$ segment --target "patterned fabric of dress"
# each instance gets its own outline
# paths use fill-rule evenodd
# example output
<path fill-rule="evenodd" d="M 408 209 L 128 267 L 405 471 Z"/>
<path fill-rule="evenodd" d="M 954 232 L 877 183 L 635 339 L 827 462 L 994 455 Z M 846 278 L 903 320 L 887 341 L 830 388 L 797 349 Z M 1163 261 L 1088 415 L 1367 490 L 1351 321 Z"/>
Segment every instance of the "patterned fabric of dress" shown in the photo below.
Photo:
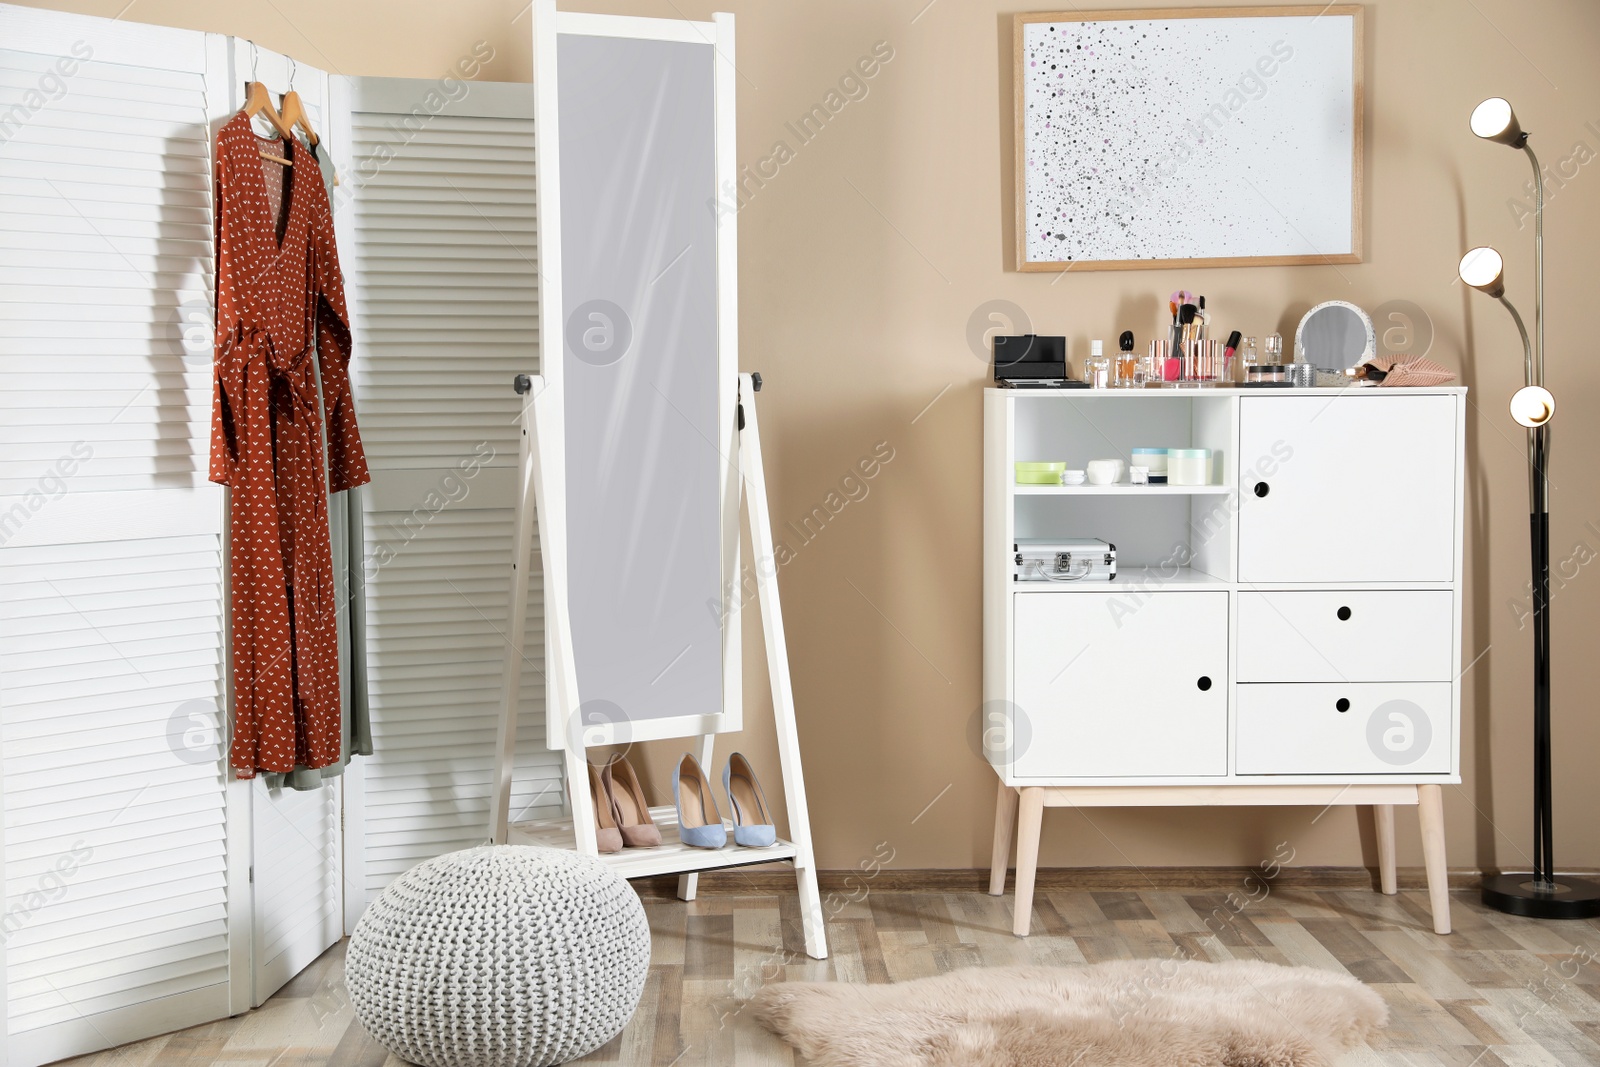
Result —
<path fill-rule="evenodd" d="M 268 772 L 263 776 L 269 789 L 286 787 L 298 791 L 315 791 L 327 780 L 340 775 L 355 755 L 373 755 L 366 671 L 364 614 L 365 606 L 362 514 L 357 496 L 359 490 L 354 488 L 329 501 L 330 544 L 338 546 L 337 530 L 344 529 L 347 551 L 342 560 L 336 550 L 332 556 L 337 600 L 344 608 L 349 627 L 349 638 L 343 642 L 341 666 L 344 684 L 341 720 L 341 756 L 336 762 L 320 767 L 297 766 L 289 773 Z M 335 170 L 325 133 L 315 145 L 302 137 L 302 145 L 317 162 L 325 191 L 331 206 L 335 184 Z"/>
<path fill-rule="evenodd" d="M 296 141 L 259 138 L 242 112 L 222 126 L 215 141 L 216 344 L 210 479 L 230 486 L 230 571 L 234 712 L 230 763 L 239 778 L 336 764 L 343 752 L 335 590 L 328 527 L 328 495 L 370 481 L 358 431 L 348 375 L 351 335 L 328 198 L 313 157 Z M 262 148 L 291 160 L 292 168 L 262 158 Z"/>

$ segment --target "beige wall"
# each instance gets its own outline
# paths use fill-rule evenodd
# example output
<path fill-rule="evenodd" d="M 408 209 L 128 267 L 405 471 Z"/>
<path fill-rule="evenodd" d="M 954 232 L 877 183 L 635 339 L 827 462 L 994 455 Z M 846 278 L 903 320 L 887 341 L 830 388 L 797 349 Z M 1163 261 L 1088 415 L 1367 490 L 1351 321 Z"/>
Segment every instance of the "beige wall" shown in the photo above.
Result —
<path fill-rule="evenodd" d="M 900 868 L 986 865 L 995 778 L 966 741 L 979 702 L 980 394 L 988 370 L 965 341 L 972 313 L 993 299 L 1021 305 L 1038 331 L 1068 334 L 1074 353 L 1127 327 L 1148 336 L 1158 295 L 1181 286 L 1205 293 L 1222 328 L 1287 332 L 1306 307 L 1325 299 L 1418 304 L 1433 321 L 1433 356 L 1459 370 L 1471 393 L 1465 633 L 1463 725 L 1463 785 L 1445 794 L 1452 865 L 1525 865 L 1530 842 L 1530 636 L 1512 608 L 1527 582 L 1526 483 L 1521 439 L 1504 408 L 1521 375 L 1515 329 L 1498 307 L 1454 282 L 1454 262 L 1470 244 L 1493 243 L 1505 253 L 1511 296 L 1532 315 L 1532 236 L 1507 207 L 1528 176 L 1522 157 L 1471 137 L 1466 116 L 1481 97 L 1507 95 L 1548 163 L 1600 151 L 1600 6 L 1588 0 L 1385 0 L 1367 5 L 1367 262 L 1356 266 L 1024 275 L 1010 270 L 1010 12 L 1030 9 L 986 0 L 723 2 L 691 0 L 600 0 L 583 8 L 694 19 L 728 6 L 739 14 L 739 159 L 754 165 L 786 131 L 880 40 L 895 54 L 855 101 L 758 192 L 740 214 L 743 365 L 768 379 L 761 401 L 776 522 L 799 518 L 880 441 L 895 451 L 865 499 L 849 505 L 781 574 L 819 863 L 849 868 L 887 841 Z M 523 81 L 529 76 L 529 19 L 520 0 L 289 0 L 249 5 L 200 0 L 135 0 L 125 18 L 234 33 L 340 73 L 436 76 L 483 38 L 497 49 L 487 77 Z M 1555 559 L 1600 551 L 1600 422 L 1589 415 L 1600 380 L 1592 328 L 1596 238 L 1600 236 L 1600 164 L 1588 162 L 1552 196 L 1548 231 L 1549 382 L 1562 401 L 1553 471 Z M 1301 865 L 1373 863 L 1371 832 L 1350 812 L 1223 810 L 1053 812 L 1045 823 L 1044 864 L 1258 864 L 1287 840 Z M 1583 567 L 1555 593 L 1556 855 L 1563 866 L 1599 866 L 1600 742 L 1600 567 Z M 766 722 L 760 640 L 750 629 L 750 718 Z M 769 725 L 739 740 L 778 789 Z M 43 5 L 114 16 L 125 0 L 70 0 Z M 1401 864 L 1421 864 L 1415 820 L 1401 819 Z"/>

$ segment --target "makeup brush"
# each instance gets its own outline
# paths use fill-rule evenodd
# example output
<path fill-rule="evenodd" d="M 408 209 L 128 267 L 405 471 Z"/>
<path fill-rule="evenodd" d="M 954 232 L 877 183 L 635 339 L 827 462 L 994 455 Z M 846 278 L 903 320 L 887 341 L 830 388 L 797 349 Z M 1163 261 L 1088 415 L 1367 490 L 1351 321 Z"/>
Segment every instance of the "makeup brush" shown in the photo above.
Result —
<path fill-rule="evenodd" d="M 1194 294 L 1184 290 L 1179 290 L 1172 293 L 1169 299 L 1169 308 L 1172 315 L 1174 324 L 1178 323 L 1181 305 L 1194 301 Z"/>
<path fill-rule="evenodd" d="M 1196 319 L 1198 312 L 1197 305 L 1190 303 L 1185 303 L 1180 307 L 1179 318 L 1181 330 L 1180 339 L 1183 351 L 1187 351 L 1187 346 L 1197 335 Z"/>

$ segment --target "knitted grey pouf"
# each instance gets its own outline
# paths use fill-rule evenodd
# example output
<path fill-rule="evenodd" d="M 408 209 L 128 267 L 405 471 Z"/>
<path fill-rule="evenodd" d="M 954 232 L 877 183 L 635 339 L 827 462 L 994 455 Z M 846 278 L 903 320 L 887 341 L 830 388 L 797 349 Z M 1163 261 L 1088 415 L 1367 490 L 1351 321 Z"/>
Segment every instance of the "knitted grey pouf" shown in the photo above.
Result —
<path fill-rule="evenodd" d="M 462 850 L 419 864 L 395 880 L 361 917 L 347 947 L 346 981 L 356 1016 L 372 1037 L 400 1057 L 424 1067 L 542 1067 L 579 1058 L 616 1036 L 631 1017 L 642 994 L 650 958 L 650 933 L 642 904 L 626 881 L 595 859 L 560 849 L 502 846 Z"/>

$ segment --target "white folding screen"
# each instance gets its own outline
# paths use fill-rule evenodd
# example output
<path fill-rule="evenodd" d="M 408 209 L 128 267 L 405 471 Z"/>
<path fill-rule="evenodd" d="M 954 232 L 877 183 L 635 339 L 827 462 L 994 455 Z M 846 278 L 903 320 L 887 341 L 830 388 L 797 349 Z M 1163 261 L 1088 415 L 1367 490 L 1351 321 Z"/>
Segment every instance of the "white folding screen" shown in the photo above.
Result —
<path fill-rule="evenodd" d="M 221 113 L 226 57 L 220 37 L 7 7 L 0 42 L 0 756 L 3 760 L 6 1062 L 32 1065 L 229 1013 L 229 876 L 221 740 L 223 588 L 222 494 L 205 480 L 210 402 L 211 126 Z"/>
<path fill-rule="evenodd" d="M 513 475 L 520 445 L 513 375 L 537 371 L 538 250 L 535 234 L 533 99 L 530 85 L 356 77 L 336 84 L 335 113 L 348 115 L 351 165 L 335 201 L 356 329 L 355 385 L 373 484 L 360 491 L 364 509 L 367 659 L 375 753 L 359 766 L 360 808 L 366 893 L 372 896 L 415 862 L 484 841 L 504 651 L 514 502 Z M 528 660 L 512 811 L 524 819 L 559 812 L 565 802 L 559 755 L 544 748 L 543 629 L 537 587 L 530 603 Z M 338 102 L 339 86 L 348 88 L 348 104 Z M 530 573 L 539 574 L 536 545 Z"/>
<path fill-rule="evenodd" d="M 224 765 L 226 554 L 225 494 L 206 480 L 211 397 L 211 136 L 239 104 L 252 71 L 279 92 L 291 83 L 287 59 L 229 38 L 0 5 L 0 776 L 5 904 L 0 976 L 7 996 L 0 1065 L 24 1067 L 233 1014 L 261 1001 L 352 925 L 371 895 L 413 863 L 484 839 L 499 693 L 518 436 L 512 374 L 537 369 L 532 102 L 528 85 L 334 78 L 300 63 L 293 80 L 341 170 L 333 200 L 356 337 L 355 396 L 375 482 L 360 493 L 365 539 L 353 554 L 366 581 L 365 641 L 376 751 L 318 792 L 268 791 L 263 780 L 228 783 Z M 524 818 L 562 810 L 560 760 L 543 746 L 543 685 L 525 686 L 514 813 Z M 543 634 L 536 589 L 528 625 Z M 528 670 L 541 681 L 537 639 Z"/>

